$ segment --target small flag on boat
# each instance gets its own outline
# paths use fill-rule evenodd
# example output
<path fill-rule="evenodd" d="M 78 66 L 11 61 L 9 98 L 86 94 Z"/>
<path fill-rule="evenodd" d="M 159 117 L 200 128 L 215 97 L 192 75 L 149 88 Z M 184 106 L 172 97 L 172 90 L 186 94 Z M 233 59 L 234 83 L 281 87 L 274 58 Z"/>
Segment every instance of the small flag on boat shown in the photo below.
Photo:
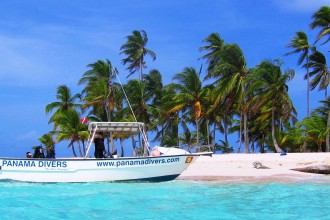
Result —
<path fill-rule="evenodd" d="M 81 120 L 81 123 L 85 124 L 89 121 L 88 120 L 85 116 L 84 118 L 81 118 L 80 122 Z"/>

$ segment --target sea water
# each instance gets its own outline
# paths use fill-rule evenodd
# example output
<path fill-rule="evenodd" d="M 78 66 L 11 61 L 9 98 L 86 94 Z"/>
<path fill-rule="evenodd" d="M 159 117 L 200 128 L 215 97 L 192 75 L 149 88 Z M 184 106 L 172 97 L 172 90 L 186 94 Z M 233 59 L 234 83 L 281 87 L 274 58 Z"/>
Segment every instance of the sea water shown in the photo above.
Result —
<path fill-rule="evenodd" d="M 225 184 L 218 182 L 188 181 L 176 181 L 157 183 L 65 183 L 47 184 L 25 183 L 8 181 L 0 182 L 0 219 L 330 219 L 330 185 L 323 183 L 243 183 Z"/>

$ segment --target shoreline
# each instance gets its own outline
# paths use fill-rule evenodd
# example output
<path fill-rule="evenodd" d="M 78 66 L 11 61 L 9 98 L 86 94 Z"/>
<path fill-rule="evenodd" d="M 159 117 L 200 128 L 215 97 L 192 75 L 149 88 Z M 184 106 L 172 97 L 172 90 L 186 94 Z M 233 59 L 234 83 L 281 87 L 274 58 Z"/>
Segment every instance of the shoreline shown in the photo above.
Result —
<path fill-rule="evenodd" d="M 205 156 L 201 156 L 182 173 L 176 180 L 213 181 L 224 183 L 240 183 L 244 182 L 248 183 L 263 182 L 290 183 L 304 182 L 313 183 L 330 183 L 330 175 L 310 173 L 295 171 L 291 169 L 302 168 L 310 166 L 326 165 L 330 165 L 330 153 L 289 153 L 286 155 L 282 156 L 278 153 L 267 153 L 265 154 L 215 154 L 211 157 Z"/>

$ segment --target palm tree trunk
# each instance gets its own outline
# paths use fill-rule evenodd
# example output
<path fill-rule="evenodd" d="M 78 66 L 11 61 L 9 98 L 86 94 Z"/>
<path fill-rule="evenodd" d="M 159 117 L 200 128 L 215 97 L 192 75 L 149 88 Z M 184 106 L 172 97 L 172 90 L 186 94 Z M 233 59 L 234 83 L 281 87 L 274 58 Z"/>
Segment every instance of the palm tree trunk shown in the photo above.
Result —
<path fill-rule="evenodd" d="M 196 126 L 196 130 L 197 136 L 196 139 L 197 137 L 196 143 L 198 147 L 199 145 L 199 128 L 197 115 L 195 120 Z"/>
<path fill-rule="evenodd" d="M 260 153 L 265 153 L 264 146 L 264 141 L 265 137 L 264 136 L 266 135 L 262 135 L 262 142 L 260 148 Z"/>
<path fill-rule="evenodd" d="M 124 151 L 123 142 L 123 138 L 120 138 L 121 154 L 121 157 L 124 157 Z"/>
<path fill-rule="evenodd" d="M 318 152 L 322 152 L 322 141 L 317 141 L 318 151 Z"/>
<path fill-rule="evenodd" d="M 111 114 L 110 110 L 106 104 L 104 106 L 106 113 L 108 121 L 109 122 L 111 122 L 112 121 Z M 109 156 L 113 153 L 110 149 L 109 139 L 108 135 L 106 139 L 107 141 L 107 156 Z M 112 141 L 112 136 L 111 138 L 110 136 L 110 141 Z M 109 135 L 111 136 L 111 134 Z"/>
<path fill-rule="evenodd" d="M 69 145 L 69 148 L 71 146 L 74 157 L 77 157 L 74 147 L 73 143 L 72 141 Z"/>
<path fill-rule="evenodd" d="M 306 70 L 307 68 L 307 116 L 310 117 L 310 83 L 309 68 L 309 64 L 308 53 L 306 59 L 307 66 Z"/>
<path fill-rule="evenodd" d="M 249 146 L 248 128 L 247 123 L 247 114 L 244 110 L 243 112 L 244 126 L 244 139 L 245 139 L 244 141 L 245 145 L 244 149 L 244 153 L 250 153 Z"/>
<path fill-rule="evenodd" d="M 330 109 L 328 113 L 327 124 L 327 128 L 328 132 L 326 134 L 326 152 L 330 152 L 330 139 L 329 141 L 330 136 L 329 132 L 330 124 Z"/>
<path fill-rule="evenodd" d="M 225 146 L 228 150 L 229 147 L 227 129 L 227 124 L 226 115 L 224 118 L 224 128 L 225 142 Z"/>
<path fill-rule="evenodd" d="M 273 100 L 272 114 L 271 129 L 272 136 L 273 142 L 276 152 L 281 153 L 282 151 L 282 150 L 279 146 L 276 139 L 275 132 L 275 113 L 274 102 Z"/>
<path fill-rule="evenodd" d="M 136 143 L 133 135 L 131 136 L 132 144 L 132 157 L 136 157 L 137 155 L 136 149 L 137 151 L 136 147 Z"/>
<path fill-rule="evenodd" d="M 86 155 L 86 152 L 84 140 L 82 140 L 83 151 L 83 155 Z"/>
<path fill-rule="evenodd" d="M 241 149 L 242 143 L 242 117 L 243 119 L 242 111 L 241 111 L 239 123 L 239 145 L 238 152 L 239 154 Z"/>
<path fill-rule="evenodd" d="M 209 136 L 210 138 L 209 129 L 209 120 L 207 119 L 205 119 L 206 121 L 207 135 L 207 145 L 210 145 L 210 139 Z"/>
<path fill-rule="evenodd" d="M 78 144 L 78 148 L 80 155 L 80 157 L 83 157 L 81 148 L 80 143 L 79 139 L 78 141 L 77 139 Z"/>
<path fill-rule="evenodd" d="M 212 144 L 213 148 L 212 150 L 215 154 L 215 146 L 216 132 L 216 120 L 215 120 L 214 124 L 213 137 Z"/>
<path fill-rule="evenodd" d="M 139 64 L 140 64 L 139 69 L 140 67 L 139 75 L 139 79 L 141 83 L 142 80 L 142 61 L 143 63 L 142 59 L 140 59 Z"/>

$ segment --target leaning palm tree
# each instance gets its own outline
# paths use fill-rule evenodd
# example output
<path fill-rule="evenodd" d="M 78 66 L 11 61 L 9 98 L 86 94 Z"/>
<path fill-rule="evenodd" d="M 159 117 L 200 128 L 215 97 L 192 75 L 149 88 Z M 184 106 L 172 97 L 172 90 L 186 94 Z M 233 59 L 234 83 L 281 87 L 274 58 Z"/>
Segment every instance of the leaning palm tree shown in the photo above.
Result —
<path fill-rule="evenodd" d="M 151 50 L 145 47 L 148 41 L 147 33 L 143 30 L 140 31 L 134 30 L 131 35 L 127 36 L 127 42 L 120 47 L 121 52 L 119 53 L 121 54 L 125 54 L 127 57 L 121 60 L 124 65 L 128 64 L 129 75 L 126 77 L 128 77 L 136 72 L 139 72 L 139 80 L 142 80 L 142 69 L 146 67 L 144 59 L 145 56 L 148 55 L 154 60 L 156 59 L 156 54 Z"/>
<path fill-rule="evenodd" d="M 64 112 L 70 109 L 82 109 L 82 105 L 75 102 L 79 99 L 81 99 L 81 95 L 80 94 L 76 94 L 72 96 L 71 91 L 66 85 L 62 85 L 57 87 L 57 92 L 56 97 L 58 101 L 48 104 L 45 109 L 46 113 L 46 114 L 54 110 L 55 109 L 56 111 L 50 119 L 49 122 L 50 123 L 54 122 L 54 128 L 55 130 L 58 124 L 55 122 L 57 122 L 56 117 L 63 112 Z"/>
<path fill-rule="evenodd" d="M 281 69 L 281 64 L 276 61 L 264 61 L 254 69 L 253 75 L 248 79 L 251 81 L 251 85 L 249 88 L 248 93 L 253 93 L 253 98 L 249 102 L 249 107 L 255 111 L 263 108 L 264 116 L 261 116 L 265 119 L 271 117 L 271 133 L 273 142 L 276 152 L 282 152 L 282 150 L 279 146 L 275 134 L 275 127 L 279 118 L 276 118 L 276 116 L 281 116 L 286 119 L 290 118 L 291 114 L 294 110 L 291 99 L 288 94 L 288 87 L 286 83 L 294 77 L 294 70 L 289 70 L 282 74 Z"/>
<path fill-rule="evenodd" d="M 327 37 L 326 41 L 323 44 L 327 43 L 330 39 L 330 7 L 328 6 L 323 6 L 315 13 L 314 14 L 312 18 L 314 19 L 310 25 L 311 29 L 315 29 L 317 27 L 321 28 L 321 29 L 317 37 L 316 42 L 317 42 L 323 38 L 323 37 Z"/>
<path fill-rule="evenodd" d="M 308 39 L 306 33 L 302 31 L 298 31 L 291 41 L 286 47 L 293 48 L 293 51 L 287 53 L 284 55 L 289 55 L 297 53 L 301 53 L 300 54 L 298 61 L 298 65 L 300 65 L 305 61 L 306 64 L 309 63 L 309 55 L 310 51 L 315 51 L 315 46 L 309 44 Z M 307 114 L 309 117 L 310 113 L 310 88 L 309 73 L 309 69 L 307 64 L 306 68 L 307 74 L 306 72 L 307 86 Z"/>

